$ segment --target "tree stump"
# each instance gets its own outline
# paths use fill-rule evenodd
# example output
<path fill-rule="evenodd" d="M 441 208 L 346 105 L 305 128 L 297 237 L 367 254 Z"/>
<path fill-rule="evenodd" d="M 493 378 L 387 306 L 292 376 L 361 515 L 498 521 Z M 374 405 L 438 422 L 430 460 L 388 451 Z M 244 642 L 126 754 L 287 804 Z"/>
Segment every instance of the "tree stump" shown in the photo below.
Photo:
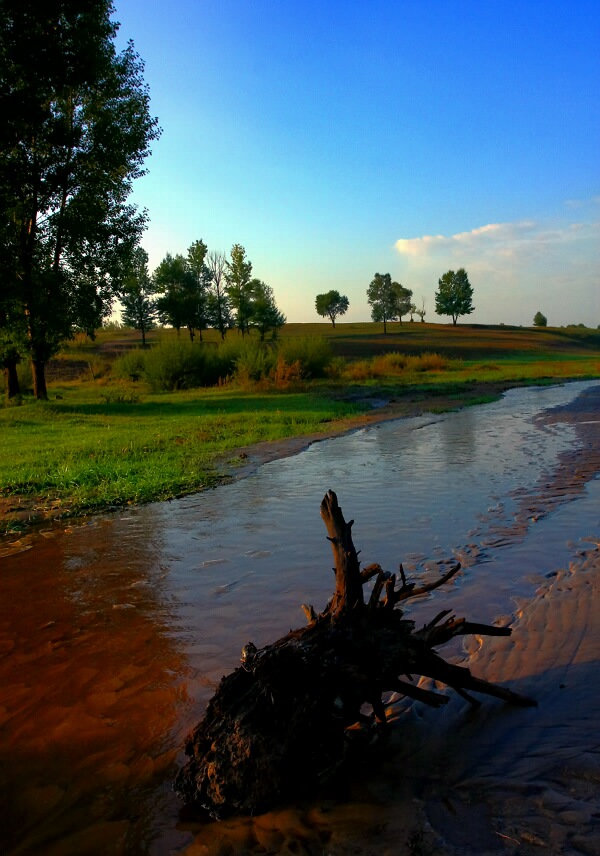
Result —
<path fill-rule="evenodd" d="M 335 593 L 323 612 L 317 615 L 311 606 L 302 605 L 309 623 L 258 651 L 251 642 L 242 649 L 242 665 L 222 679 L 204 717 L 187 739 L 185 751 L 190 761 L 177 773 L 174 788 L 186 803 L 218 817 L 266 809 L 276 801 L 315 786 L 344 759 L 351 727 L 359 723 L 383 736 L 387 728 L 383 694 L 393 691 L 437 707 L 449 702 L 446 694 L 425 689 L 412 682 L 414 676 L 426 676 L 449 686 L 475 706 L 480 705 L 470 692 L 487 694 L 517 705 L 533 706 L 537 702 L 473 676 L 468 669 L 448 663 L 433 650 L 457 635 L 470 634 L 509 636 L 511 629 L 468 622 L 443 610 L 418 631 L 413 621 L 404 618 L 399 603 L 439 587 L 460 569 L 458 563 L 435 582 L 418 587 L 408 581 L 400 564 L 399 579 L 374 564 L 361 570 L 351 533 L 353 521 L 346 522 L 334 492 L 328 491 L 320 507 L 335 561 Z M 367 601 L 364 596 L 364 583 L 376 579 Z M 372 706 L 372 716 L 363 714 L 365 704 Z"/>

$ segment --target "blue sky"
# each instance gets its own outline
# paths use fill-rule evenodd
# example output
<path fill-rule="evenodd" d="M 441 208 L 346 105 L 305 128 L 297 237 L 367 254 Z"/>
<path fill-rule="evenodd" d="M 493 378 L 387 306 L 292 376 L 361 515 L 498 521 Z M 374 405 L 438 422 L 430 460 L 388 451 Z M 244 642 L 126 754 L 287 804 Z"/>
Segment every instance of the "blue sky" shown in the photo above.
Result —
<path fill-rule="evenodd" d="M 115 0 L 120 44 L 131 37 L 145 62 L 153 112 L 164 131 L 147 164 L 150 173 L 136 183 L 133 202 L 148 209 L 151 222 L 143 241 L 153 269 L 168 251 L 181 254 L 200 237 L 213 249 L 229 252 L 233 243 L 243 243 L 256 275 L 273 287 L 277 303 L 291 321 L 315 321 L 314 296 L 335 287 L 350 299 L 346 322 L 371 319 L 365 292 L 375 272 L 388 273 L 426 301 L 427 321 L 448 322 L 433 312 L 438 278 L 450 268 L 466 267 L 474 290 L 475 312 L 463 321 L 529 325 L 539 309 L 553 326 L 573 323 L 600 324 L 600 3 L 591 2 L 436 0 L 348 2 L 265 0 Z"/>

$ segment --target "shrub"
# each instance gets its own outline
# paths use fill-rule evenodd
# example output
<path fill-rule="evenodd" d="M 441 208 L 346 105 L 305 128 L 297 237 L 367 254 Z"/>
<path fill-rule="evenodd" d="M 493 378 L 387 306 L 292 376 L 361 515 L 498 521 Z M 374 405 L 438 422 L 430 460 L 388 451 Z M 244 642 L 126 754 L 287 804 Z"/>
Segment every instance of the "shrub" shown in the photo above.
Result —
<path fill-rule="evenodd" d="M 320 378 L 326 376 L 328 368 L 332 362 L 333 356 L 330 345 L 324 337 L 290 337 L 279 340 L 278 352 L 286 364 L 291 365 L 299 362 L 303 378 Z"/>
<path fill-rule="evenodd" d="M 234 378 L 240 382 L 259 381 L 268 377 L 275 368 L 277 363 L 277 354 L 270 345 L 256 341 L 243 341 L 239 347 L 238 355 L 235 361 L 235 369 Z"/>
<path fill-rule="evenodd" d="M 115 360 L 113 367 L 113 373 L 116 377 L 130 380 L 137 381 L 144 377 L 145 373 L 145 358 L 148 352 L 140 349 L 134 349 L 126 352 Z"/>

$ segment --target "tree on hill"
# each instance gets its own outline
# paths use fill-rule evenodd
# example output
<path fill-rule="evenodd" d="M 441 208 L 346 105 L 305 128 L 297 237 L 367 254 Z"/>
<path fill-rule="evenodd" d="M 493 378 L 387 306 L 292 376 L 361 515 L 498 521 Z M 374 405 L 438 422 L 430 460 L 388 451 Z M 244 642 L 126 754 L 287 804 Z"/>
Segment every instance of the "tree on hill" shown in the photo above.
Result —
<path fill-rule="evenodd" d="M 336 318 L 345 314 L 349 307 L 349 301 L 347 296 L 342 295 L 336 290 L 330 290 L 329 292 L 317 295 L 315 301 L 315 307 L 318 314 L 323 317 L 328 317 L 331 321 L 334 329 Z"/>
<path fill-rule="evenodd" d="M 438 281 L 438 290 L 435 294 L 435 310 L 438 315 L 450 315 L 455 326 L 459 316 L 471 314 L 474 310 L 472 303 L 473 289 L 469 281 L 467 273 L 463 267 L 456 272 L 449 270 Z"/>
<path fill-rule="evenodd" d="M 368 302 L 371 306 L 371 317 L 374 322 L 383 322 L 385 335 L 387 332 L 387 322 L 399 319 L 405 314 L 410 311 L 412 292 L 397 282 L 393 282 L 389 273 L 384 274 L 376 273 L 367 290 L 367 296 Z"/>
<path fill-rule="evenodd" d="M 539 327 L 547 327 L 547 318 L 539 310 L 535 315 L 533 321 L 534 326 Z"/>
<path fill-rule="evenodd" d="M 149 95 L 143 80 L 143 65 L 131 42 L 118 54 L 114 44 L 118 26 L 110 20 L 115 8 L 110 1 L 49 0 L 40 8 L 21 0 L 4 0 L 0 6 L 0 224 L 4 284 L 13 297 L 9 313 L 3 307 L 0 317 L 4 337 L 23 324 L 27 330 L 23 342 L 32 364 L 35 397 L 46 399 L 45 363 L 78 328 L 92 335 L 109 311 L 111 302 L 122 282 L 147 219 L 127 201 L 134 179 L 144 174 L 143 164 L 151 143 L 159 134 L 158 122 L 149 115 Z"/>
<path fill-rule="evenodd" d="M 123 323 L 141 332 L 142 340 L 142 347 L 146 348 L 146 333 L 154 327 L 157 313 L 154 297 L 154 287 L 148 271 L 148 254 L 139 246 L 133 254 L 130 270 L 124 280 L 120 296 L 120 300 L 123 308 L 122 317 Z"/>
<path fill-rule="evenodd" d="M 417 314 L 420 318 L 421 322 L 424 323 L 424 318 L 426 314 L 426 308 L 425 303 L 426 305 L 425 297 L 422 297 L 422 303 L 420 308 L 416 308 L 415 310 L 415 314 Z"/>
<path fill-rule="evenodd" d="M 286 316 L 280 312 L 276 304 L 272 288 L 258 279 L 254 279 L 251 284 L 254 297 L 251 315 L 251 325 L 259 331 L 261 341 L 263 341 L 267 333 L 271 332 L 274 338 L 278 329 L 286 324 Z"/>

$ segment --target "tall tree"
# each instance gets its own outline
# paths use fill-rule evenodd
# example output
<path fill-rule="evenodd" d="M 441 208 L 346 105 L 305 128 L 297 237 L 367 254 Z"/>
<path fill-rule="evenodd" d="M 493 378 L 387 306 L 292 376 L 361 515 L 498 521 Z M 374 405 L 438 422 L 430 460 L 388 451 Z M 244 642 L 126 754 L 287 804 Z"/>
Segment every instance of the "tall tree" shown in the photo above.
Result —
<path fill-rule="evenodd" d="M 535 315 L 533 321 L 533 325 L 537 327 L 547 327 L 547 319 L 545 315 L 539 311 Z"/>
<path fill-rule="evenodd" d="M 159 132 L 156 120 L 150 117 L 148 89 L 143 81 L 143 64 L 130 42 L 120 54 L 113 45 L 118 27 L 110 18 L 114 10 L 111 0 L 48 0 L 42 5 L 20 0 L 1 0 L 0 17 L 0 238 L 12 257 L 8 268 L 20 313 L 25 322 L 36 397 L 47 398 L 44 364 L 77 328 L 92 334 L 107 312 L 147 218 L 126 202 L 134 179 L 144 174 L 143 162 Z M 9 316 L 4 315 L 0 323 L 11 324 Z"/>
<path fill-rule="evenodd" d="M 188 265 L 187 260 L 183 255 L 167 253 L 164 258 L 153 273 L 153 281 L 156 292 L 159 296 L 156 301 L 156 308 L 161 322 L 173 326 L 179 335 L 182 327 L 187 327 L 192 342 L 194 338 L 196 317 L 196 297 L 195 278 Z"/>
<path fill-rule="evenodd" d="M 412 304 L 412 297 L 413 293 L 411 289 L 406 288 L 399 283 L 393 281 L 392 285 L 396 295 L 398 317 L 401 325 L 403 316 L 410 313 Z"/>
<path fill-rule="evenodd" d="M 251 323 L 259 332 L 261 341 L 263 341 L 267 333 L 271 332 L 273 337 L 275 337 L 277 330 L 286 323 L 286 317 L 277 307 L 274 296 L 273 289 L 259 279 L 254 279 L 251 284 L 254 297 L 252 308 Z"/>
<path fill-rule="evenodd" d="M 475 307 L 472 304 L 473 289 L 469 281 L 467 273 L 463 267 L 455 272 L 451 270 L 447 271 L 438 281 L 438 290 L 435 294 L 435 310 L 438 315 L 450 315 L 455 326 L 459 317 L 473 313 Z"/>
<path fill-rule="evenodd" d="M 231 260 L 226 262 L 227 266 L 226 270 L 227 292 L 231 306 L 235 314 L 236 325 L 243 335 L 248 332 L 252 308 L 252 302 L 254 297 L 252 289 L 252 264 L 246 257 L 245 248 L 239 244 L 234 244 L 231 251 Z"/>
<path fill-rule="evenodd" d="M 195 291 L 193 302 L 193 325 L 198 331 L 200 341 L 202 341 L 202 331 L 210 325 L 209 296 L 208 292 L 211 276 L 205 263 L 208 247 L 201 239 L 196 241 L 188 248 L 187 261 L 188 267 L 194 279 Z"/>
<path fill-rule="evenodd" d="M 154 297 L 154 287 L 148 271 L 148 254 L 139 246 L 134 251 L 130 270 L 124 281 L 120 296 L 120 300 L 123 308 L 122 317 L 124 323 L 140 331 L 142 338 L 142 347 L 146 348 L 146 333 L 154 327 L 157 312 Z"/>
<path fill-rule="evenodd" d="M 422 297 L 422 300 L 421 307 L 415 309 L 415 313 L 420 316 L 421 322 L 422 323 L 424 323 L 424 318 L 426 314 L 426 301 L 425 297 Z"/>
<path fill-rule="evenodd" d="M 367 300 L 371 307 L 371 317 L 374 322 L 383 322 L 384 328 L 384 334 L 387 334 L 387 322 L 396 320 L 398 316 L 397 295 L 396 291 L 393 287 L 390 273 L 382 274 L 376 272 L 367 290 Z"/>
<path fill-rule="evenodd" d="M 341 294 L 336 290 L 330 290 L 329 292 L 317 295 L 315 301 L 315 307 L 318 314 L 323 317 L 328 317 L 331 321 L 334 328 L 337 317 L 345 314 L 349 307 L 349 301 L 347 296 Z"/>
<path fill-rule="evenodd" d="M 227 261 L 224 253 L 217 251 L 209 251 L 206 264 L 209 278 L 208 285 L 209 290 L 208 299 L 208 313 L 211 326 L 219 330 L 223 341 L 227 332 L 233 325 L 232 313 L 226 288 L 226 279 Z"/>

